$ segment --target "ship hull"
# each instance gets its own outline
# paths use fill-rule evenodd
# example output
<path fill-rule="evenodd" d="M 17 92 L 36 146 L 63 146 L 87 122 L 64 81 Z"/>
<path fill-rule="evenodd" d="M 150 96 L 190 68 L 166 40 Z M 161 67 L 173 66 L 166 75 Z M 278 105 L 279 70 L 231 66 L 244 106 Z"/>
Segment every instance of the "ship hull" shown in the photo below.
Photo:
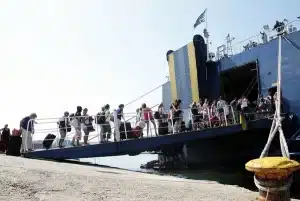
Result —
<path fill-rule="evenodd" d="M 161 163 L 170 160 L 178 160 L 189 168 L 201 168 L 205 166 L 217 165 L 228 166 L 243 166 L 250 160 L 259 157 L 267 141 L 269 134 L 272 121 L 267 119 L 266 121 L 254 122 L 248 122 L 248 129 L 243 131 L 229 134 L 228 135 L 212 137 L 207 139 L 202 139 L 189 142 L 173 148 L 175 157 L 173 156 L 162 154 L 158 158 Z M 283 123 L 283 127 L 286 139 L 290 139 L 294 132 L 292 121 L 286 119 Z M 275 136 L 270 148 L 269 155 L 278 155 L 280 150 L 279 139 Z"/>
<path fill-rule="evenodd" d="M 260 154 L 267 140 L 269 131 L 268 129 L 260 129 L 253 131 L 246 131 L 230 134 L 232 135 L 218 137 L 205 140 L 200 140 L 193 142 L 188 143 L 183 146 L 183 151 L 184 161 L 189 168 L 201 167 L 214 164 L 219 165 L 226 166 L 239 165 L 243 165 L 249 160 L 259 157 Z"/>

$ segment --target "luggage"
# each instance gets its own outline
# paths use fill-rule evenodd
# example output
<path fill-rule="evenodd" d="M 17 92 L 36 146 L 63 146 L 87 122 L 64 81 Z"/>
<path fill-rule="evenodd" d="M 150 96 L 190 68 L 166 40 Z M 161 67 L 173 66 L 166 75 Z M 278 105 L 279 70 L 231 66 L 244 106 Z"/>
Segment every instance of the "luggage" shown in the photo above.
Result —
<path fill-rule="evenodd" d="M 138 127 L 142 129 L 145 128 L 146 125 L 144 121 L 140 121 L 136 123 L 136 127 Z"/>
<path fill-rule="evenodd" d="M 21 155 L 20 152 L 22 142 L 22 138 L 19 136 L 10 136 L 10 140 L 9 140 L 7 148 L 6 155 L 16 156 L 20 156 Z"/>
<path fill-rule="evenodd" d="M 6 145 L 4 141 L 0 141 L 0 152 L 5 152 L 6 148 L 7 149 Z"/>
<path fill-rule="evenodd" d="M 90 132 L 94 132 L 95 130 L 92 123 L 88 123 L 90 124 L 86 125 L 87 131 Z"/>
<path fill-rule="evenodd" d="M 134 128 L 133 129 L 133 133 L 132 131 L 133 135 L 132 137 L 135 139 L 141 138 L 140 137 L 144 134 L 142 133 L 143 129 L 141 127 L 137 126 Z"/>
<path fill-rule="evenodd" d="M 130 139 L 134 138 L 133 132 L 132 131 L 131 124 L 130 122 L 126 122 L 125 124 L 126 126 L 127 138 Z M 119 128 L 120 134 L 120 138 L 121 140 L 126 139 L 124 124 L 124 122 L 121 122 L 120 129 Z"/>
<path fill-rule="evenodd" d="M 160 115 L 158 111 L 157 110 L 154 114 L 154 119 L 160 119 Z"/>
<path fill-rule="evenodd" d="M 186 126 L 184 121 L 182 121 L 181 124 L 180 132 L 185 132 L 186 130 Z"/>
<path fill-rule="evenodd" d="M 21 136 L 22 132 L 22 130 L 16 129 L 14 128 L 12 131 L 12 136 Z"/>
<path fill-rule="evenodd" d="M 56 137 L 54 134 L 48 134 L 43 141 L 43 146 L 45 149 L 49 149 L 52 145 L 53 142 Z"/>
<path fill-rule="evenodd" d="M 164 135 L 168 134 L 168 122 L 159 122 L 158 127 L 158 134 L 160 135 Z"/>

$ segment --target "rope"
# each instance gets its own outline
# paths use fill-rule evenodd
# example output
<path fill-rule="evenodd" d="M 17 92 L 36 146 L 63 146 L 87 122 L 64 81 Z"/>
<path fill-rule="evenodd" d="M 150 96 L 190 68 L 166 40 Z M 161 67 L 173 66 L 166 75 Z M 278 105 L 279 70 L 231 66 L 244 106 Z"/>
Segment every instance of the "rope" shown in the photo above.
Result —
<path fill-rule="evenodd" d="M 282 36 L 287 42 L 298 50 L 300 51 L 300 48 L 296 43 L 289 39 L 284 36 Z"/>
<path fill-rule="evenodd" d="M 268 140 L 261 154 L 260 158 L 262 158 L 268 155 L 268 152 L 273 139 L 278 131 L 279 133 L 280 144 L 281 152 L 284 157 L 290 158 L 288 147 L 282 128 L 282 123 L 281 125 L 282 120 L 281 113 L 281 67 L 281 36 L 279 36 L 279 42 L 278 47 L 279 45 L 278 52 L 278 72 L 277 91 L 277 100 L 275 105 L 276 107 L 274 117 L 269 135 Z"/>
<path fill-rule="evenodd" d="M 248 97 L 248 96 L 253 89 L 256 84 L 257 78 L 255 77 L 254 81 L 251 86 L 249 90 L 248 91 L 245 96 Z"/>
<path fill-rule="evenodd" d="M 290 139 L 291 140 L 293 140 L 297 138 L 300 131 L 300 127 L 292 136 Z"/>
<path fill-rule="evenodd" d="M 251 89 L 250 91 L 251 91 L 254 85 L 255 82 L 253 81 L 256 81 L 256 77 L 253 77 L 253 78 L 247 87 L 244 93 L 243 92 L 243 96 L 247 96 L 246 97 L 248 96 L 249 89 Z"/>
<path fill-rule="evenodd" d="M 165 84 L 168 82 L 166 82 L 153 89 L 147 92 L 141 96 L 133 100 L 126 104 L 124 105 L 127 106 L 142 98 L 147 95 L 151 93 L 161 87 Z"/>
<path fill-rule="evenodd" d="M 270 192 L 287 191 L 290 187 L 292 183 L 293 179 L 293 177 L 291 174 L 288 178 L 283 181 L 272 181 L 268 180 L 266 181 L 260 180 L 254 176 L 254 182 L 258 189 L 261 191 L 267 192 L 267 197 L 269 193 Z"/>

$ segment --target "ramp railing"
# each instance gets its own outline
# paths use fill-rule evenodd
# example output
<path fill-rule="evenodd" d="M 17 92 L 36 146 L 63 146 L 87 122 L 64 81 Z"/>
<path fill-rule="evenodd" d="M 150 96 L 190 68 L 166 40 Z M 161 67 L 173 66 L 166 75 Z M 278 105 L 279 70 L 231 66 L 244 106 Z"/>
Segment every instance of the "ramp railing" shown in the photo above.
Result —
<path fill-rule="evenodd" d="M 126 118 L 121 121 L 117 119 L 117 115 L 115 111 L 112 113 L 110 122 L 107 122 L 99 124 L 95 121 L 91 122 L 92 127 L 93 129 L 88 134 L 90 144 L 105 143 L 142 138 L 149 138 L 164 135 L 175 135 L 179 133 L 219 127 L 224 127 L 241 123 L 237 115 L 239 114 L 232 106 L 227 106 L 220 110 L 219 111 L 210 109 L 195 114 L 189 109 L 183 109 L 181 115 L 174 117 L 166 111 L 161 113 L 155 114 L 152 111 L 147 114 L 148 118 L 146 119 L 140 118 L 140 120 L 136 121 L 137 113 L 123 113 Z M 33 139 L 33 149 L 43 149 L 42 143 L 49 132 L 57 137 L 52 144 L 52 148 L 56 148 L 60 139 L 60 130 L 66 130 L 66 128 L 59 128 L 57 123 L 60 118 L 45 118 L 28 121 L 28 123 L 34 123 L 34 129 L 32 137 Z M 71 127 L 70 132 L 67 132 L 63 145 L 64 147 L 68 147 L 72 146 L 72 140 L 77 137 L 81 138 L 84 134 L 82 127 L 79 129 L 82 136 L 77 135 L 75 126 L 70 123 Z M 254 114 L 253 113 L 254 119 L 250 120 L 256 120 L 268 117 L 265 116 Z M 98 119 L 99 115 L 90 115 L 94 120 Z M 72 122 L 72 117 L 66 117 L 68 122 Z M 78 119 L 86 117 L 81 115 Z M 31 140 L 26 138 L 25 141 L 27 144 L 27 140 Z M 48 139 L 52 141 L 54 139 Z"/>

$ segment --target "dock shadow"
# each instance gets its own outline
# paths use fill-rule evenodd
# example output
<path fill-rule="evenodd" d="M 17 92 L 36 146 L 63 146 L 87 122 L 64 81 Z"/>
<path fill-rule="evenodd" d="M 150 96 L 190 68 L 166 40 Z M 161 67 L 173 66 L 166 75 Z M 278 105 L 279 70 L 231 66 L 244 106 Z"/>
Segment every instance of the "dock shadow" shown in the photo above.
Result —
<path fill-rule="evenodd" d="M 114 167 L 103 165 L 96 164 L 88 162 L 79 161 L 75 160 L 49 160 L 43 159 L 41 160 L 50 161 L 62 163 L 73 164 L 87 166 L 95 167 L 99 167 L 111 169 L 125 170 L 127 171 L 129 170 L 125 169 Z M 96 170 L 96 172 L 106 173 L 113 174 L 122 174 L 122 173 L 110 171 L 104 170 Z M 39 160 L 38 158 L 37 160 Z"/>
<path fill-rule="evenodd" d="M 188 179 L 195 180 L 210 181 L 214 181 L 222 184 L 238 186 L 253 191 L 258 191 L 254 183 L 253 173 L 246 171 L 244 166 L 229 167 L 219 166 L 213 166 L 194 169 L 176 170 L 170 170 L 156 171 L 150 170 L 146 171 L 140 170 L 142 171 L 131 170 L 127 169 L 96 164 L 88 162 L 77 161 L 73 160 L 48 160 L 53 161 L 64 163 L 74 164 L 87 166 L 108 168 L 111 169 L 116 169 L 142 173 L 149 174 L 153 174 L 165 176 L 166 175 L 178 177 Z M 300 189 L 300 170 L 295 175 L 294 183 L 291 188 L 291 197 L 295 199 L 300 199 L 300 192 L 296 189 Z M 103 173 L 122 174 L 109 171 L 104 171 L 100 170 L 98 171 Z"/>
<path fill-rule="evenodd" d="M 257 191 L 257 188 L 254 183 L 254 174 L 250 172 L 246 171 L 244 167 L 212 167 L 208 168 L 203 168 L 183 170 L 163 171 L 168 174 L 175 176 L 182 177 L 188 179 L 208 181 L 213 181 L 217 182 L 221 184 L 232 185 L 238 186 L 253 191 Z M 295 178 L 291 190 L 291 197 L 295 199 L 300 199 L 300 194 L 299 190 L 300 186 L 300 173 L 299 171 L 295 174 Z"/>

